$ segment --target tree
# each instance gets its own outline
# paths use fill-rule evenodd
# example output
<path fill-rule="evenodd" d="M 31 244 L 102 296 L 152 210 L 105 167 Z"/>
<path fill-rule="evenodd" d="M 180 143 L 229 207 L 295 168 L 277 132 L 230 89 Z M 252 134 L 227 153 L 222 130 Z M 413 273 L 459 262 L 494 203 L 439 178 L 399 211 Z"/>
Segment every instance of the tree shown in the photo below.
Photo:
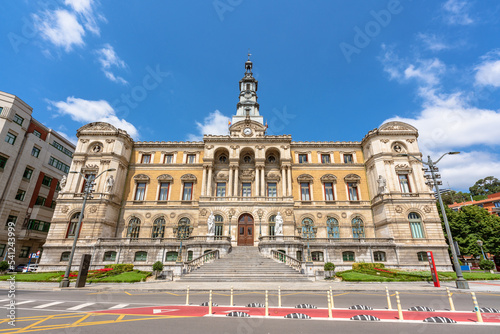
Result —
<path fill-rule="evenodd" d="M 481 255 L 481 250 L 476 241 L 482 239 L 484 251 L 493 254 L 500 254 L 500 228 L 500 217 L 491 214 L 485 209 L 472 205 L 463 207 L 457 212 L 453 211 L 446 206 L 445 207 L 453 239 L 458 243 L 461 254 L 468 255 Z"/>
<path fill-rule="evenodd" d="M 470 187 L 469 190 L 473 196 L 480 195 L 486 195 L 495 193 L 500 192 L 500 180 L 492 176 L 491 176 L 486 177 L 486 178 L 478 180 L 474 185 L 475 186 Z"/>
<path fill-rule="evenodd" d="M 158 278 L 158 273 L 162 271 L 164 266 L 163 267 L 163 263 L 160 261 L 158 261 L 153 264 L 153 270 L 155 273 L 155 278 Z"/>
<path fill-rule="evenodd" d="M 450 191 L 442 194 L 441 196 L 444 204 L 446 205 L 450 205 L 454 203 L 460 203 L 470 201 L 470 194 L 461 192 L 461 191 L 457 192 L 453 190 Z"/>

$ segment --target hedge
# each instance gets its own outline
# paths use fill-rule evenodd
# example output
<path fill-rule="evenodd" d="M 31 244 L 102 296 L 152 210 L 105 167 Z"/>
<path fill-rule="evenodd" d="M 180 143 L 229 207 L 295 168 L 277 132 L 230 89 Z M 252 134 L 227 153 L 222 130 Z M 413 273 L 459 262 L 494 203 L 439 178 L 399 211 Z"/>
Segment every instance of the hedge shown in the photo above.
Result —
<path fill-rule="evenodd" d="M 104 268 L 111 268 L 116 271 L 121 272 L 128 272 L 133 270 L 134 265 L 132 264 L 109 264 L 104 266 L 106 267 Z"/>
<path fill-rule="evenodd" d="M 378 268 L 385 268 L 385 265 L 382 263 L 353 263 L 352 265 L 352 269 L 355 270 L 364 270 Z"/>

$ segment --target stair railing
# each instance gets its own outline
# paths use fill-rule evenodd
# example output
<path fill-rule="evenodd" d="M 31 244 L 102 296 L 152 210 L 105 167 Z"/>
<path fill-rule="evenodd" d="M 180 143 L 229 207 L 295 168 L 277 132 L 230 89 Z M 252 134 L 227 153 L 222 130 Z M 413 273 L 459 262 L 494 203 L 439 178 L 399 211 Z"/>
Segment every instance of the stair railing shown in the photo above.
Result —
<path fill-rule="evenodd" d="M 302 262 L 299 260 L 283 253 L 275 250 L 271 250 L 271 256 L 274 260 L 285 263 L 287 265 L 299 271 L 301 271 L 302 267 Z"/>
<path fill-rule="evenodd" d="M 202 255 L 190 261 L 185 262 L 184 265 L 184 269 L 186 269 L 187 273 L 188 273 L 202 266 L 203 264 L 215 261 L 217 259 L 219 259 L 220 255 L 219 250 L 212 250 L 212 251 L 205 253 Z"/>

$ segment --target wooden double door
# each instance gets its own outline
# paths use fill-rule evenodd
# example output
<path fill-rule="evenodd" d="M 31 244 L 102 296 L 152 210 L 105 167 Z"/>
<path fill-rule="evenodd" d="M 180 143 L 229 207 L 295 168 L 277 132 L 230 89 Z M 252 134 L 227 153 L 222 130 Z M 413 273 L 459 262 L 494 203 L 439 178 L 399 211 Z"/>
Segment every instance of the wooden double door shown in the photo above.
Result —
<path fill-rule="evenodd" d="M 254 246 L 254 222 L 253 217 L 249 214 L 243 214 L 238 221 L 238 233 L 237 246 Z"/>

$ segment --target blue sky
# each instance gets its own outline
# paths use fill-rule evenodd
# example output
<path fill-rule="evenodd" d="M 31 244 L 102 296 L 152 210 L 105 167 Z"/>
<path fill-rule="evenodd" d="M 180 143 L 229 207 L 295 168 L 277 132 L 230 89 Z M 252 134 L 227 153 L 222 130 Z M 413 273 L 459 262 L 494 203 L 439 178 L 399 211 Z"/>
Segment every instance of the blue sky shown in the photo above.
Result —
<path fill-rule="evenodd" d="M 444 185 L 456 189 L 466 189 L 478 179 L 490 175 L 499 177 L 500 163 L 498 136 L 500 125 L 500 3 L 494 0 L 470 1 L 457 0 L 311 1 L 278 0 L 274 1 L 227 0 L 165 1 L 25 0 L 1 2 L 0 11 L 5 14 L 0 29 L 2 53 L 0 90 L 17 95 L 34 108 L 34 117 L 75 141 L 77 128 L 91 121 L 106 121 L 126 130 L 137 140 L 150 141 L 200 140 L 203 133 L 222 134 L 227 133 L 227 121 L 236 111 L 239 81 L 243 75 L 247 51 L 251 51 L 255 77 L 260 81 L 258 93 L 261 113 L 268 122 L 270 134 L 291 134 L 294 141 L 359 141 L 370 130 L 389 120 L 399 119 L 414 125 L 420 130 L 419 142 L 422 152 L 436 158 L 442 153 L 452 150 L 462 151 L 462 155 L 445 157 L 440 164 Z"/>

